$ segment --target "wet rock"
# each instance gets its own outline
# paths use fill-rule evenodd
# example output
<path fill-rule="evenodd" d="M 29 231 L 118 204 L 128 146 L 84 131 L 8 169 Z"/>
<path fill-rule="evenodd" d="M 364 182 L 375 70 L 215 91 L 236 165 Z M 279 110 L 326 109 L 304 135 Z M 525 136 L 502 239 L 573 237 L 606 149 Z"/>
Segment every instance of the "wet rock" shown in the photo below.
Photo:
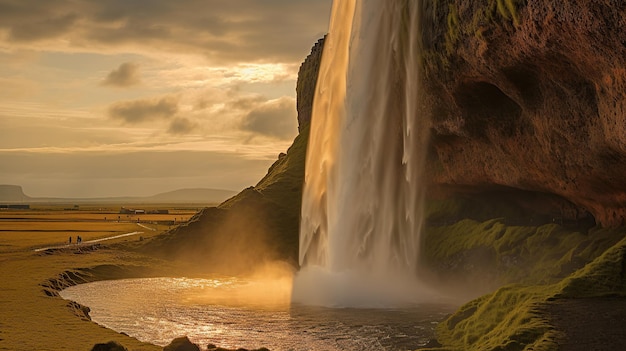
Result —
<path fill-rule="evenodd" d="M 268 349 L 263 347 L 258 349 L 250 350 L 244 348 L 232 349 L 228 349 L 219 347 L 213 344 L 209 344 L 207 347 L 207 351 L 271 351 Z"/>
<path fill-rule="evenodd" d="M 92 351 L 129 351 L 125 347 L 118 343 L 114 341 L 111 341 L 107 343 L 95 344 L 91 350 Z"/>
<path fill-rule="evenodd" d="M 422 347 L 423 348 L 425 349 L 430 348 L 439 348 L 443 346 L 443 345 L 439 343 L 436 339 L 431 339 L 427 344 Z"/>
<path fill-rule="evenodd" d="M 198 345 L 191 343 L 191 341 L 186 337 L 182 337 L 174 339 L 169 345 L 168 345 L 163 348 L 163 351 L 200 351 L 200 349 Z"/>

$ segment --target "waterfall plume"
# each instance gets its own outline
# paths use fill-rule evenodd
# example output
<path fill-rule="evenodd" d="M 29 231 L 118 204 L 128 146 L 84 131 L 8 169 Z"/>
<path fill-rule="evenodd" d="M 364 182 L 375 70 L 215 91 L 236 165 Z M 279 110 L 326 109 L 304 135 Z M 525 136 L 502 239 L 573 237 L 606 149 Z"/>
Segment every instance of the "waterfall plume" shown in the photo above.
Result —
<path fill-rule="evenodd" d="M 428 134 L 426 122 L 420 114 L 420 56 L 420 17 L 423 0 L 388 0 L 382 1 L 334 0 L 329 31 L 322 59 L 313 109 L 302 206 L 299 261 L 302 268 L 294 282 L 293 302 L 334 306 L 386 306 L 407 303 L 419 298 L 420 290 L 416 272 L 423 215 L 422 207 L 424 192 L 422 181 Z"/>

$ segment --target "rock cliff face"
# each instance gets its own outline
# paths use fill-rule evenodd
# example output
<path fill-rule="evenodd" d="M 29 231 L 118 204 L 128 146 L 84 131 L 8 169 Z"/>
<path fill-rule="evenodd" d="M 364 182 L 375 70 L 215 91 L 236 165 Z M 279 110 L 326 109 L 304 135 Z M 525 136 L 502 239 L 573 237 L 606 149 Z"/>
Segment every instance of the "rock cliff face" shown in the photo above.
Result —
<path fill-rule="evenodd" d="M 536 202 L 551 205 L 547 210 L 569 219 L 580 219 L 591 214 L 599 224 L 611 226 L 623 224 L 626 217 L 626 62 L 626 3 L 612 0 L 535 1 L 531 0 L 497 0 L 474 2 L 455 0 L 433 1 L 425 16 L 429 22 L 424 30 L 424 56 L 427 103 L 432 120 L 432 144 L 430 176 L 443 192 L 496 192 L 504 190 L 510 196 L 524 192 L 543 200 Z"/>
<path fill-rule="evenodd" d="M 433 142 L 431 175 L 434 183 L 445 189 L 477 191 L 505 188 L 557 195 L 563 199 L 560 205 L 563 216 L 575 219 L 590 213 L 603 225 L 623 225 L 626 214 L 626 48 L 626 2 L 609 0 L 539 1 L 503 0 L 484 2 L 448 0 L 436 1 L 427 14 L 435 22 L 425 28 L 424 34 L 426 83 L 432 123 Z"/>
<path fill-rule="evenodd" d="M 314 45 L 311 51 L 299 68 L 296 90 L 297 96 L 297 112 L 298 117 L 299 131 L 302 131 L 303 128 L 310 123 L 314 97 L 318 74 L 324 46 L 325 37 L 318 40 Z"/>

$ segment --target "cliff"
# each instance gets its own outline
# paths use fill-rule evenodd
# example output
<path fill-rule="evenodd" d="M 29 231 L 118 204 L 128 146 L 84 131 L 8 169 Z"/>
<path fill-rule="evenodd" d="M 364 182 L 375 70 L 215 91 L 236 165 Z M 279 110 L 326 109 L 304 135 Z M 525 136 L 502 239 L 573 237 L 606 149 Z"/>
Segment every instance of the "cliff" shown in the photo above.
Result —
<path fill-rule="evenodd" d="M 301 131 L 303 127 L 310 123 L 317 79 L 323 51 L 325 38 L 325 37 L 318 40 L 314 45 L 311 51 L 299 68 L 298 77 L 296 87 L 297 101 L 297 115 L 299 127 L 299 131 Z"/>
<path fill-rule="evenodd" d="M 626 154 L 625 112 L 626 34 L 623 30 L 626 5 L 610 1 L 498 0 L 475 2 L 441 0 L 429 2 L 424 16 L 423 51 L 423 77 L 426 112 L 431 121 L 431 142 L 427 172 L 432 185 L 428 203 L 428 221 L 424 242 L 424 264 L 442 281 L 481 286 L 493 292 L 470 302 L 437 327 L 438 341 L 445 345 L 441 350 L 545 350 L 622 349 L 626 340 L 596 311 L 624 304 L 624 226 L 626 183 L 623 178 Z M 624 318 L 624 312 L 615 312 L 616 318 Z M 526 285 L 503 285 L 518 282 Z"/>
<path fill-rule="evenodd" d="M 424 31 L 424 71 L 428 111 L 432 121 L 431 179 L 443 194 L 471 193 L 475 196 L 498 193 L 509 200 L 518 199 L 523 205 L 554 219 L 595 221 L 606 226 L 623 225 L 626 213 L 626 116 L 626 34 L 623 30 L 626 16 L 626 4 L 612 1 L 555 1 L 491 0 L 487 2 L 470 2 L 455 0 L 433 1 L 425 16 L 432 22 Z"/>

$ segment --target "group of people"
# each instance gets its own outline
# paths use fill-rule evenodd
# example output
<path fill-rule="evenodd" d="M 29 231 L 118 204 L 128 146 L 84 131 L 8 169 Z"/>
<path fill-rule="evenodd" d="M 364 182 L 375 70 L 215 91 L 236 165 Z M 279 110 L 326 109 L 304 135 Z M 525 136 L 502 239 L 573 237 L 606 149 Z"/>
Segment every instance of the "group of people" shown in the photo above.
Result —
<path fill-rule="evenodd" d="M 76 244 L 78 245 L 82 243 L 82 238 L 81 236 L 77 236 L 76 240 Z M 69 244 L 72 244 L 72 238 L 70 235 L 69 240 Z"/>

